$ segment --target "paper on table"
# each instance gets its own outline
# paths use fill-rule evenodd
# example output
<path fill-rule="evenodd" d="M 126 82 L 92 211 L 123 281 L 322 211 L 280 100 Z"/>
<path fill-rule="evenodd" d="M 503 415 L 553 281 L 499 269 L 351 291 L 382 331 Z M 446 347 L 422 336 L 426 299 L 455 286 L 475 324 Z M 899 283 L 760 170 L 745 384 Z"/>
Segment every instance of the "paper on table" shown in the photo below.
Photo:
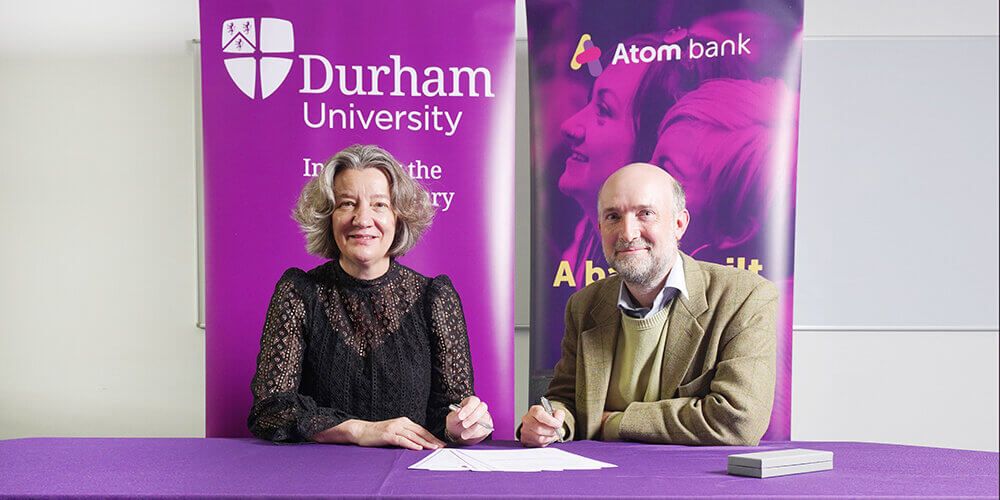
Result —
<path fill-rule="evenodd" d="M 500 450 L 464 450 L 445 448 L 436 451 L 409 467 L 411 469 L 442 471 L 454 471 L 463 470 L 509 472 L 527 472 L 577 470 L 592 470 L 604 468 L 616 467 L 616 465 L 591 459 L 555 448 Z"/>
<path fill-rule="evenodd" d="M 439 449 L 409 467 L 409 469 L 438 470 L 436 471 L 452 471 L 475 470 L 486 471 L 490 470 L 478 464 L 468 462 L 458 455 L 453 452 L 454 450 L 446 449 Z"/>

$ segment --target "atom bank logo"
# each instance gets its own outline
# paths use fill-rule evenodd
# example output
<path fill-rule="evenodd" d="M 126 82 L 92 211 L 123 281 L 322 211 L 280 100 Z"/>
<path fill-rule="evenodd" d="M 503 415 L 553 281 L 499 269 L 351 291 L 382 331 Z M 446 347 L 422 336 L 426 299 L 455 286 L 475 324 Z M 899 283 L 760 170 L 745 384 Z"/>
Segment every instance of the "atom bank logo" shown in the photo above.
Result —
<path fill-rule="evenodd" d="M 578 70 L 586 63 L 590 74 L 596 78 L 602 73 L 603 69 L 600 60 L 601 50 L 593 44 L 590 34 L 583 34 L 581 38 L 570 62 L 571 69 Z"/>
<path fill-rule="evenodd" d="M 259 87 L 261 99 L 265 99 L 274 93 L 285 80 L 290 71 L 293 59 L 286 57 L 278 57 L 270 54 L 287 54 L 294 51 L 294 34 L 291 22 L 283 19 L 262 17 L 258 26 L 254 18 L 239 18 L 226 20 L 222 25 L 222 49 L 225 54 L 238 54 L 243 56 L 224 59 L 224 63 L 232 80 L 241 91 L 251 99 L 255 99 Z"/>

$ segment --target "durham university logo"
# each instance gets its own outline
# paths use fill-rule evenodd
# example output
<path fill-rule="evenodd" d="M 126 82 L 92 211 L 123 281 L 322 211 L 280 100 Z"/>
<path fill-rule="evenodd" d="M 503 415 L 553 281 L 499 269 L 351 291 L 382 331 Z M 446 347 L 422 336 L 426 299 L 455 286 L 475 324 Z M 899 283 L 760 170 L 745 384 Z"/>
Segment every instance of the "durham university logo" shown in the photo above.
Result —
<path fill-rule="evenodd" d="M 275 92 L 286 78 L 291 68 L 293 59 L 286 57 L 278 57 L 273 54 L 289 54 L 294 51 L 294 38 L 293 27 L 290 21 L 276 18 L 263 17 L 257 26 L 254 18 L 241 18 L 226 20 L 222 25 L 222 49 L 225 54 L 242 55 L 224 59 L 225 66 L 231 78 L 238 88 L 251 99 L 255 99 L 259 87 L 261 99 L 265 99 Z"/>

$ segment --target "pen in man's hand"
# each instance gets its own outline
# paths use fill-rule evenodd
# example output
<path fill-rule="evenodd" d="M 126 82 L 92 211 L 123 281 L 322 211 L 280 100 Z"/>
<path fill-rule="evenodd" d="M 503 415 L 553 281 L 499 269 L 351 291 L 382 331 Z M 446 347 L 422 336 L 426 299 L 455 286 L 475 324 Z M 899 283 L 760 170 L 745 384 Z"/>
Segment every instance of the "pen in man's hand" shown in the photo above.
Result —
<path fill-rule="evenodd" d="M 477 422 L 478 425 L 483 428 L 490 431 L 492 431 L 495 429 L 493 427 L 480 421 L 481 422 Z M 461 407 L 455 404 L 450 404 L 449 407 L 452 410 L 457 412 L 461 411 Z"/>
<path fill-rule="evenodd" d="M 544 396 L 539 397 L 543 407 L 543 408 L 550 416 L 554 416 L 554 411 L 552 406 L 549 400 Z M 563 442 L 562 436 L 557 433 L 558 442 Z"/>
<path fill-rule="evenodd" d="M 540 400 L 545 411 L 550 415 L 554 415 L 554 411 L 549 400 L 544 396 L 540 396 Z"/>

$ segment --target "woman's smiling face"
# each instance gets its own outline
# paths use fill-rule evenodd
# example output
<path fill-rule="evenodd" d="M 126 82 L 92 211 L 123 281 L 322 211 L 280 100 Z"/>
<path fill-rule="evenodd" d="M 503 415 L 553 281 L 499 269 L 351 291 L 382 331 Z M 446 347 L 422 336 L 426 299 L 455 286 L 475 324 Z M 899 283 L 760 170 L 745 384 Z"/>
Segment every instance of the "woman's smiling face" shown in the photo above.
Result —
<path fill-rule="evenodd" d="M 611 173 L 633 161 L 632 155 L 635 144 L 635 129 L 632 102 L 647 65 L 633 64 L 619 64 L 611 66 L 600 75 L 595 82 L 589 103 L 562 124 L 561 130 L 571 152 L 559 181 L 560 191 L 572 197 L 588 212 L 596 210 L 597 194 L 601 186 Z"/>
<path fill-rule="evenodd" d="M 386 175 L 377 168 L 347 169 L 337 173 L 334 182 L 335 207 L 331 216 L 331 222 L 335 241 L 340 251 L 340 263 L 345 271 L 357 278 L 368 279 L 379 276 L 388 269 L 390 257 L 388 253 L 394 240 L 396 224 L 396 215 L 391 205 L 390 187 Z"/>

